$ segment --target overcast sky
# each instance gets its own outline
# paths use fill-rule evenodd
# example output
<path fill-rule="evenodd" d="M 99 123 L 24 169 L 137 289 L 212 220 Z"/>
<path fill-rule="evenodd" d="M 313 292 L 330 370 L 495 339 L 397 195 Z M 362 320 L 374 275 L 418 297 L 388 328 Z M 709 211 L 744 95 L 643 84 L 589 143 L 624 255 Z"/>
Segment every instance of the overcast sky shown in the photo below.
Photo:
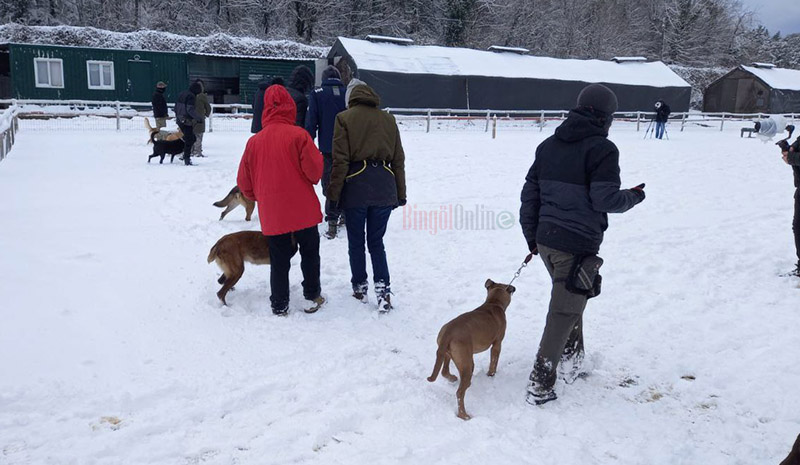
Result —
<path fill-rule="evenodd" d="M 800 32 L 800 0 L 741 0 L 745 7 L 752 9 L 756 14 L 761 23 L 772 33 L 780 31 L 784 35 Z"/>

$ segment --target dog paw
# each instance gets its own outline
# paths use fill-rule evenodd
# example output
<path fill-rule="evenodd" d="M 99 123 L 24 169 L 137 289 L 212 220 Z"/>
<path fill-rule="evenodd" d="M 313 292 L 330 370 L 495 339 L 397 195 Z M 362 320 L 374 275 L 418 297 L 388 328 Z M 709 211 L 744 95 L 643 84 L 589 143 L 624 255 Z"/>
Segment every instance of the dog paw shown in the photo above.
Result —
<path fill-rule="evenodd" d="M 455 375 L 443 375 L 447 380 L 451 382 L 455 382 L 459 380 L 458 379 Z"/>
<path fill-rule="evenodd" d="M 463 420 L 467 421 L 471 419 L 472 417 L 468 414 L 465 412 L 459 412 L 457 416 Z"/>
<path fill-rule="evenodd" d="M 494 377 L 496 373 L 497 372 L 487 372 L 487 376 L 492 377 Z"/>

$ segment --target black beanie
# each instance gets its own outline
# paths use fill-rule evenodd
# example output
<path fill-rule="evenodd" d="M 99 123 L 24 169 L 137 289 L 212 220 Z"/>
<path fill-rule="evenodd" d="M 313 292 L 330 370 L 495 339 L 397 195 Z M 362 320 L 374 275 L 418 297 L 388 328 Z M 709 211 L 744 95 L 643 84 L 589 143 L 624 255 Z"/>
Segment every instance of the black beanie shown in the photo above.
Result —
<path fill-rule="evenodd" d="M 338 69 L 335 67 L 331 65 L 329 65 L 323 70 L 322 77 L 323 80 L 328 79 L 341 79 L 340 73 Z"/>
<path fill-rule="evenodd" d="M 618 101 L 616 96 L 612 90 L 605 86 L 600 84 L 591 84 L 584 88 L 579 94 L 577 103 L 578 107 L 589 107 L 596 111 L 603 113 L 607 115 L 611 115 L 617 111 L 618 107 Z"/>

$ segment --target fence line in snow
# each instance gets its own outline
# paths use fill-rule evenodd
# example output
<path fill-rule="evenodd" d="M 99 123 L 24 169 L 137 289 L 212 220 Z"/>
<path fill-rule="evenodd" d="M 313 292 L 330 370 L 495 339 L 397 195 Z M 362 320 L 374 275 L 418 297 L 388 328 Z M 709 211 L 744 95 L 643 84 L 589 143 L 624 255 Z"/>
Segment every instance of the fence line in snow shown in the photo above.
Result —
<path fill-rule="evenodd" d="M 56 124 L 50 125 L 46 129 L 110 129 L 99 120 L 88 124 L 70 121 L 79 116 L 89 116 L 113 120 L 115 130 L 141 128 L 142 124 L 132 124 L 135 119 L 152 117 L 150 102 L 95 101 L 89 100 L 0 100 L 0 105 L 18 106 L 18 117 L 22 119 L 33 119 L 54 120 Z M 547 121 L 559 121 L 566 118 L 569 110 L 515 110 L 400 108 L 386 108 L 387 112 L 394 114 L 401 123 L 419 122 L 424 124 L 426 132 L 430 132 L 433 122 L 445 123 L 464 122 L 483 127 L 484 132 L 491 132 L 494 139 L 497 135 L 498 127 L 507 123 L 532 123 L 542 132 Z M 244 104 L 212 104 L 212 112 L 207 121 L 208 131 L 247 131 L 252 115 L 252 106 Z M 680 122 L 682 132 L 688 124 L 713 127 L 718 123 L 720 131 L 724 130 L 725 121 L 743 121 L 765 118 L 773 115 L 761 113 L 750 114 L 687 112 L 680 112 L 669 115 L 672 122 Z M 615 119 L 635 123 L 638 131 L 652 122 L 655 112 L 615 112 Z M 800 119 L 800 114 L 785 114 L 786 118 L 792 121 Z"/>
<path fill-rule="evenodd" d="M 19 112 L 19 107 L 15 105 L 11 105 L 0 113 L 0 161 L 4 160 L 14 144 L 19 126 L 18 118 Z"/>

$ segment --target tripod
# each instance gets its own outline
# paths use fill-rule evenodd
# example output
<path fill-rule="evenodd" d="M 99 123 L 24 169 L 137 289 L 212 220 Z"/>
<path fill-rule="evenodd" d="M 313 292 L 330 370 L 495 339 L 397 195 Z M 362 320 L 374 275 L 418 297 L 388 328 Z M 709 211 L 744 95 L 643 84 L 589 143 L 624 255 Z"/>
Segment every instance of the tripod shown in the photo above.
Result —
<path fill-rule="evenodd" d="M 647 139 L 649 135 L 651 138 L 655 132 L 655 128 L 653 127 L 655 120 L 651 119 L 649 123 L 645 134 L 643 139 Z M 666 123 L 664 123 L 664 136 L 665 136 L 668 141 L 669 137 L 666 125 Z"/>

